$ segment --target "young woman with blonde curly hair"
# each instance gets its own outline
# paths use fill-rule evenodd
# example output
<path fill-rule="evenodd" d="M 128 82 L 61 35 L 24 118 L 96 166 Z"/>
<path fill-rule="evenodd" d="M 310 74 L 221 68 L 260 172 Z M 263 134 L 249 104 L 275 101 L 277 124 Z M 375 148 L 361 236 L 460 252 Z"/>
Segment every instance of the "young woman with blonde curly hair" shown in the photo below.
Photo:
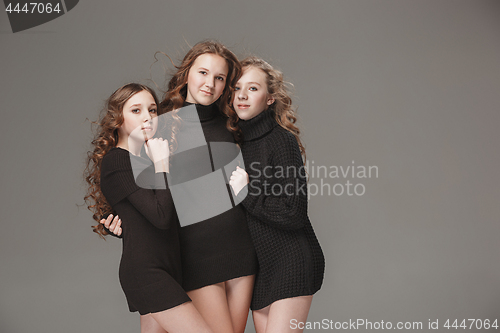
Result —
<path fill-rule="evenodd" d="M 320 246 L 308 217 L 306 176 L 302 156 L 305 150 L 299 137 L 300 132 L 296 124 L 296 117 L 289 94 L 281 73 L 263 60 L 255 57 L 248 57 L 242 61 L 243 74 L 237 82 L 232 105 L 234 110 L 230 115 L 231 122 L 237 133 L 243 137 L 242 151 L 246 169 L 239 168 L 232 173 L 230 184 L 239 195 L 247 194 L 242 203 L 246 209 L 250 232 L 256 249 L 259 265 L 259 270 L 256 276 L 251 306 L 255 326 L 257 333 L 302 332 L 292 325 L 293 321 L 306 322 L 313 295 L 321 287 L 324 273 L 324 257 Z"/>

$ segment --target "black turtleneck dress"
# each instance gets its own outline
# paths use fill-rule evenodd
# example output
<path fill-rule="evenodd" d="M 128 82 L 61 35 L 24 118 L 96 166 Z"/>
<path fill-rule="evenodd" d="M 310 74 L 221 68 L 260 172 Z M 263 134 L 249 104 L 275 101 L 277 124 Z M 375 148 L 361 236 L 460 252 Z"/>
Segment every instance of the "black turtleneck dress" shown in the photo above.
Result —
<path fill-rule="evenodd" d="M 182 273 L 179 234 L 180 225 L 173 205 L 170 191 L 166 182 L 166 173 L 155 173 L 150 160 L 130 154 L 127 150 L 120 148 L 112 148 L 103 158 L 101 166 L 101 189 L 107 201 L 116 213 L 120 216 L 124 230 L 122 255 L 119 268 L 119 280 L 126 297 L 130 312 L 138 311 L 142 315 L 163 311 L 191 300 L 182 288 Z M 135 177 L 134 170 L 138 170 L 139 175 Z"/>
<path fill-rule="evenodd" d="M 231 198 L 232 207 L 223 213 L 190 225 L 182 226 L 180 232 L 180 238 L 183 280 L 183 288 L 188 291 L 236 278 L 255 274 L 257 270 L 257 258 L 248 227 L 245 210 L 241 204 L 235 205 Z M 183 112 L 191 105 L 186 103 L 187 107 L 181 108 L 178 113 L 181 120 L 181 125 L 176 137 L 180 147 L 184 141 L 191 139 L 192 132 L 200 123 L 207 145 L 202 146 L 179 153 L 174 152 L 171 158 L 171 166 L 170 173 L 178 180 L 187 181 L 191 178 L 203 176 L 224 168 L 234 156 L 220 150 L 227 146 L 216 145 L 220 142 L 233 143 L 237 148 L 233 135 L 226 128 L 227 117 L 222 114 L 214 103 L 208 106 L 196 105 L 197 117 L 193 117 L 193 113 Z M 232 198 L 232 193 L 228 184 L 229 170 L 225 174 L 226 180 L 224 197 Z M 195 203 L 193 205 L 204 204 L 204 202 Z M 207 201 L 212 198 L 206 197 Z"/>
<path fill-rule="evenodd" d="M 321 288 L 324 274 L 324 256 L 309 219 L 307 211 L 307 191 L 306 176 L 298 144 L 293 134 L 278 125 L 275 119 L 273 110 L 266 110 L 252 119 L 238 122 L 243 132 L 244 141 L 242 151 L 246 170 L 250 181 L 246 190 L 239 193 L 238 197 L 246 195 L 242 203 L 247 211 L 247 219 L 252 239 L 257 253 L 259 268 L 256 278 L 251 306 L 251 310 L 259 310 L 278 300 L 299 296 L 312 295 Z"/>

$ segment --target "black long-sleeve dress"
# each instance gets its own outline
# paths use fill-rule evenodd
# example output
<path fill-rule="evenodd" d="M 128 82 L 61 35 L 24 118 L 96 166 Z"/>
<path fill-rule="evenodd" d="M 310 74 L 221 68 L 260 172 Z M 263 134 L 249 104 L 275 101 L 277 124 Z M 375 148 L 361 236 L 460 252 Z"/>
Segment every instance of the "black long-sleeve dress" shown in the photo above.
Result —
<path fill-rule="evenodd" d="M 242 202 L 248 213 L 247 218 L 251 235 L 258 256 L 259 271 L 256 277 L 251 308 L 255 310 L 261 309 L 280 299 L 313 294 L 321 288 L 324 274 L 324 256 L 309 219 L 307 211 L 307 187 L 304 167 L 297 141 L 293 134 L 278 125 L 274 117 L 274 111 L 270 109 L 247 121 L 239 121 L 244 137 L 242 152 L 250 182 L 246 191 L 239 192 L 238 196 L 247 196 Z"/>
<path fill-rule="evenodd" d="M 123 235 L 123 248 L 119 271 L 119 280 L 126 297 L 130 312 L 138 311 L 142 315 L 166 310 L 191 300 L 181 286 L 182 282 L 182 271 L 179 238 L 179 223 L 168 187 L 165 173 L 155 173 L 150 161 L 131 154 L 126 150 L 119 148 L 112 148 L 103 158 L 101 166 L 101 189 L 106 199 L 113 209 L 121 217 L 123 227 L 126 231 Z M 137 168 L 142 171 L 136 179 L 134 175 L 133 167 Z"/>

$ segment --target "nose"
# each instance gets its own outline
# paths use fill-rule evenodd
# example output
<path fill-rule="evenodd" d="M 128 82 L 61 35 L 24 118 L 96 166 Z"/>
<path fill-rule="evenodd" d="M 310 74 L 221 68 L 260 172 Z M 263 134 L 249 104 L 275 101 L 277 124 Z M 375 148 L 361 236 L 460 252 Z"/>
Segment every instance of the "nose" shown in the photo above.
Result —
<path fill-rule="evenodd" d="M 238 93 L 238 99 L 243 100 L 247 99 L 247 97 L 246 93 L 244 89 L 239 89 L 237 93 Z"/>
<path fill-rule="evenodd" d="M 205 84 L 205 86 L 209 88 L 212 88 L 216 85 L 214 84 L 215 78 L 213 77 L 209 77 L 211 76 L 207 77 Z"/>
<path fill-rule="evenodd" d="M 144 118 L 144 122 L 148 122 L 152 119 L 151 112 L 150 114 L 149 109 L 147 113 L 146 111 Z"/>

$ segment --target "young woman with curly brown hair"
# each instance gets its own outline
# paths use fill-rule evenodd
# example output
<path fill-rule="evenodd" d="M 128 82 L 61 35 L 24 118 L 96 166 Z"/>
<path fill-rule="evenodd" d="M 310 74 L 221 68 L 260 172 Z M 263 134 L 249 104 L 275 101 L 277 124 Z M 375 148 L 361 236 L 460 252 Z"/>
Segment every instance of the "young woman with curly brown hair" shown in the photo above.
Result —
<path fill-rule="evenodd" d="M 131 312 L 139 311 L 141 318 L 141 332 L 213 332 L 196 309 L 182 287 L 182 272 L 178 232 L 180 227 L 166 180 L 168 169 L 169 150 L 168 141 L 158 138 L 153 138 L 158 127 L 157 116 L 158 102 L 154 92 L 148 87 L 140 84 L 130 83 L 116 90 L 109 98 L 99 121 L 97 136 L 92 142 L 94 149 L 88 155 L 86 178 L 89 188 L 85 198 L 94 214 L 94 218 L 113 211 L 120 215 L 127 230 L 123 238 L 123 249 L 119 272 L 120 283 L 124 292 Z M 98 223 L 94 230 L 102 235 L 102 225 Z M 141 150 L 144 145 L 148 158 L 141 157 Z"/>

